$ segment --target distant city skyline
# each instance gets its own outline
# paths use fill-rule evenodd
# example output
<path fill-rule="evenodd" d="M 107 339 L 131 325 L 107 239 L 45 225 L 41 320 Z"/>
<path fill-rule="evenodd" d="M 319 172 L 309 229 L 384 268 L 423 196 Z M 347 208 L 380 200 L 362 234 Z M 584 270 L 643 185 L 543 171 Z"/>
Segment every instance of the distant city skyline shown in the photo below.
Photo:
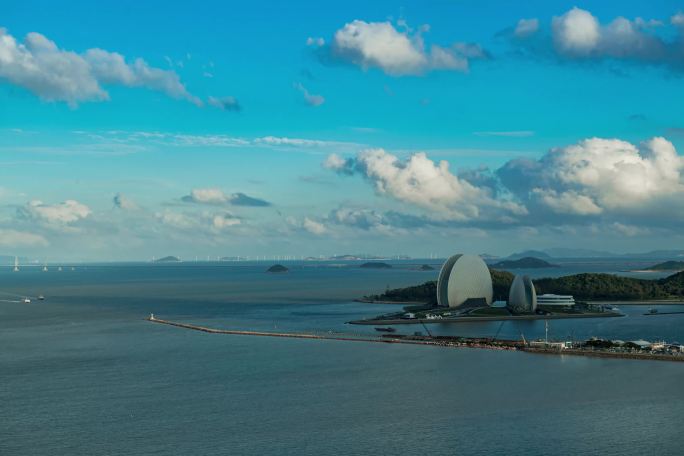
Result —
<path fill-rule="evenodd" d="M 580 248 L 622 253 L 684 248 L 684 92 L 684 5 L 678 2 L 533 1 L 515 5 L 505 1 L 419 2 L 349 2 L 327 5 L 311 2 L 200 3 L 170 2 L 71 2 L 67 5 L 11 0 L 3 4 L 0 39 L 0 254 L 61 261 L 145 260 L 172 254 L 182 257 L 372 254 L 446 257 L 455 252 L 505 256 L 525 249 Z"/>

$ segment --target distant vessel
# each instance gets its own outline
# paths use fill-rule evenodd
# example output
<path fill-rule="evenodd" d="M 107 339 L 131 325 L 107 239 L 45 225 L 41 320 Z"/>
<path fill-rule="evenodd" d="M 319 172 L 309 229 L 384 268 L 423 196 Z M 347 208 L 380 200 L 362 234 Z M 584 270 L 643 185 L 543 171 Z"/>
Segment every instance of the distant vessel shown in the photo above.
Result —
<path fill-rule="evenodd" d="M 26 297 L 22 299 L 22 302 L 26 304 L 31 303 L 31 300 L 27 297 Z"/>
<path fill-rule="evenodd" d="M 58 268 L 58 271 L 62 271 L 62 267 L 60 265 Z"/>
<path fill-rule="evenodd" d="M 389 332 L 391 333 L 396 331 L 396 329 L 391 327 L 375 327 L 375 330 L 379 332 Z"/>
<path fill-rule="evenodd" d="M 16 255 L 14 261 L 14 266 L 13 270 L 14 272 L 18 272 L 19 271 L 19 267 L 18 258 Z"/>
<path fill-rule="evenodd" d="M 650 314 L 654 314 L 658 313 L 658 309 L 652 308 L 650 308 L 649 311 Z"/>
<path fill-rule="evenodd" d="M 41 301 L 45 299 L 43 295 L 39 295 L 38 298 L 38 300 L 42 300 Z"/>

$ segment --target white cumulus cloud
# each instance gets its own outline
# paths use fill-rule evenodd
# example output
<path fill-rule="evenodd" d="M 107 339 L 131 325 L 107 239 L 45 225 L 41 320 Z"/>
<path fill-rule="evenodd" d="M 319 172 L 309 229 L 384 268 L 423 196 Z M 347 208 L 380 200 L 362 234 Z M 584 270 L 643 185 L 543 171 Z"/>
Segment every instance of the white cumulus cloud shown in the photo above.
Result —
<path fill-rule="evenodd" d="M 552 26 L 554 42 L 558 50 L 564 53 L 581 55 L 589 53 L 598 45 L 601 33 L 598 20 L 589 12 L 575 7 L 561 16 L 553 18 Z"/>
<path fill-rule="evenodd" d="M 311 219 L 307 217 L 305 217 L 302 225 L 305 230 L 313 234 L 317 235 L 321 235 L 327 233 L 327 229 L 324 224 Z"/>
<path fill-rule="evenodd" d="M 427 50 L 421 33 L 430 29 L 426 25 L 413 34 L 407 27 L 399 31 L 391 22 L 368 22 L 361 20 L 354 20 L 335 32 L 330 48 L 333 57 L 343 60 L 366 69 L 379 68 L 387 74 L 395 76 L 418 75 L 434 70 L 444 70 L 467 71 L 469 67 L 469 59 L 482 58 L 486 57 L 486 53 L 478 44 L 458 43 L 445 47 L 433 45 Z"/>
<path fill-rule="evenodd" d="M 223 213 L 221 214 L 215 214 L 211 216 L 211 223 L 212 227 L 218 230 L 222 230 L 227 228 L 241 224 L 241 220 L 230 213 Z"/>
<path fill-rule="evenodd" d="M 207 204 L 226 204 L 230 202 L 230 198 L 221 190 L 217 188 L 205 188 L 203 189 L 193 189 L 190 194 L 183 199 L 186 201 Z"/>
<path fill-rule="evenodd" d="M 359 173 L 372 183 L 377 193 L 433 211 L 441 217 L 464 221 L 483 217 L 482 210 L 489 210 L 493 209 L 501 215 L 523 215 L 527 212 L 524 207 L 514 202 L 504 199 L 495 199 L 488 188 L 475 186 L 451 173 L 448 162 L 444 161 L 437 163 L 431 160 L 422 152 L 414 154 L 404 161 L 382 149 L 369 149 L 359 153 L 355 158 L 341 162 L 339 158 L 334 156 L 328 157 L 326 163 L 328 167 L 338 172 Z"/>
<path fill-rule="evenodd" d="M 662 210 L 664 206 L 684 200 L 684 158 L 678 155 L 672 143 L 663 138 L 653 138 L 638 147 L 628 142 L 616 139 L 590 138 L 570 146 L 553 149 L 538 160 L 513 160 L 497 171 L 503 183 L 523 200 L 535 201 L 558 213 L 585 215 L 605 213 L 642 213 L 652 209 Z M 684 207 L 680 202 L 679 208 Z"/>
<path fill-rule="evenodd" d="M 129 62 L 120 54 L 96 48 L 90 49 L 81 54 L 61 49 L 55 43 L 40 33 L 33 32 L 28 34 L 22 43 L 0 27 L 0 78 L 27 89 L 47 101 L 64 101 L 75 107 L 80 102 L 108 100 L 109 96 L 103 85 L 119 85 L 129 87 L 142 87 L 162 92 L 174 98 L 185 99 L 197 105 L 203 104 L 198 98 L 190 94 L 175 72 L 152 67 L 140 58 Z"/>
<path fill-rule="evenodd" d="M 592 59 L 596 60 L 605 59 L 625 60 L 630 62 L 664 66 L 672 70 L 679 71 L 684 70 L 684 15 L 678 13 L 670 18 L 670 25 L 666 25 L 663 21 L 655 19 L 617 17 L 606 23 L 602 23 L 589 11 L 575 7 L 551 20 L 551 36 L 536 32 L 537 27 L 533 26 L 524 19 L 519 22 L 515 30 L 516 45 L 529 46 L 532 52 L 546 52 L 547 47 L 538 43 L 550 38 L 556 55 L 562 59 L 573 60 Z M 534 28 L 535 32 L 528 32 Z"/>
<path fill-rule="evenodd" d="M 537 32 L 539 28 L 539 20 L 536 18 L 532 18 L 530 19 L 520 19 L 517 24 L 514 31 L 514 35 L 520 38 L 529 36 Z"/>
<path fill-rule="evenodd" d="M 39 200 L 33 200 L 19 208 L 19 215 L 25 218 L 46 223 L 50 225 L 67 225 L 78 221 L 84 219 L 90 215 L 91 211 L 89 207 L 74 200 L 68 200 L 54 205 L 46 204 Z"/>

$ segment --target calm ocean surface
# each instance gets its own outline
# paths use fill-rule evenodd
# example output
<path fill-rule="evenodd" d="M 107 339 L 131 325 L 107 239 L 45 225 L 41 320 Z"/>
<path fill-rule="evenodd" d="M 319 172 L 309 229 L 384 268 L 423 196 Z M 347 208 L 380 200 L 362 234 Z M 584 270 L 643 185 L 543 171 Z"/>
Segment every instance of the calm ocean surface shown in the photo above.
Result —
<path fill-rule="evenodd" d="M 270 275 L 263 272 L 270 263 L 181 264 L 175 265 L 120 264 L 79 266 L 46 272 L 26 267 L 16 274 L 3 267 L 0 275 L 0 455 L 203 455 L 364 454 L 609 455 L 684 455 L 684 363 L 558 357 L 484 350 L 216 335 L 152 324 L 143 320 L 152 311 L 157 317 L 225 328 L 316 332 L 375 333 L 372 327 L 346 326 L 345 321 L 389 312 L 398 306 L 353 303 L 357 296 L 434 279 L 438 271 L 421 272 L 402 262 L 391 270 L 366 270 L 348 266 L 292 264 L 289 274 Z M 626 339 L 645 338 L 684 342 L 684 315 L 643 316 L 651 306 L 620 306 L 627 317 L 550 321 L 550 336 L 561 339 L 596 336 Z M 544 324 L 538 321 L 429 326 L 434 333 L 533 338 L 543 336 Z M 527 271 L 537 277 L 588 271 L 619 272 L 647 265 L 596 260 L 589 263 L 564 263 L 561 268 Z M 23 304 L 12 301 L 44 293 L 46 300 Z M 659 310 L 684 310 L 684 306 L 658 306 Z M 409 332 L 423 329 L 407 325 L 398 330 Z M 635 274 L 649 279 L 655 274 Z"/>

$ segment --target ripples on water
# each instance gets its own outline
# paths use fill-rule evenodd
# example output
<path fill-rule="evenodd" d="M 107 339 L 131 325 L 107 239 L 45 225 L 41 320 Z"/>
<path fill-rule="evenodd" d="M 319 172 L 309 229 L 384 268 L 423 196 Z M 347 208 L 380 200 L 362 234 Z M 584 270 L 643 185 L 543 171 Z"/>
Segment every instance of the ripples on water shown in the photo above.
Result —
<path fill-rule="evenodd" d="M 152 312 L 162 317 L 222 327 L 314 331 L 374 332 L 372 328 L 349 327 L 344 321 L 386 312 L 395 306 L 358 304 L 349 301 L 361 295 L 433 279 L 438 271 L 422 272 L 406 269 L 372 271 L 353 268 L 293 267 L 287 275 L 264 275 L 265 265 L 199 265 L 77 267 L 76 271 L 42 272 L 26 268 L 19 273 L 0 271 L 0 289 L 6 296 L 46 294 L 47 300 L 26 305 L 0 301 L 0 455 L 159 455 L 406 454 L 491 454 L 495 455 L 590 454 L 604 455 L 681 454 L 684 442 L 682 431 L 684 364 L 675 363 L 546 356 L 494 351 L 214 335 L 149 324 L 141 319 Z M 643 317 L 649 306 L 623 307 L 627 318 L 550 321 L 551 334 L 558 338 L 596 336 L 684 341 L 684 315 Z M 543 333 L 543 322 L 509 322 L 430 326 L 439 334 L 486 335 L 540 337 Z"/>

